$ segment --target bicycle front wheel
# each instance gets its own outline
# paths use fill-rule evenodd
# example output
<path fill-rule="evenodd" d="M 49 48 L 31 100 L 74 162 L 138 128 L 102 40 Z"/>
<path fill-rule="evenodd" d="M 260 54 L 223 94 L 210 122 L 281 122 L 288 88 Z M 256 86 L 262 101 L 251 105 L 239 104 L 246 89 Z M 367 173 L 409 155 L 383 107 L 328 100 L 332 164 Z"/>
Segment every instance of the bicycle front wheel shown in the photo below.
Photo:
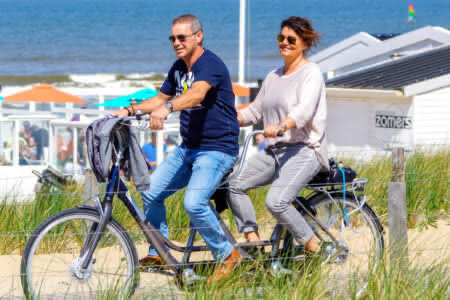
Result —
<path fill-rule="evenodd" d="M 139 272 L 137 272 L 138 260 L 135 246 L 127 233 L 121 225 L 113 219 L 107 224 L 104 234 L 96 248 L 88 267 L 84 270 L 81 266 L 83 248 L 92 231 L 100 221 L 100 217 L 97 211 L 83 208 L 76 208 L 60 212 L 46 219 L 33 233 L 26 245 L 21 263 L 21 277 L 24 293 L 27 298 L 61 298 L 65 297 L 82 299 L 87 297 L 100 298 L 106 297 L 125 298 L 133 294 L 139 282 Z"/>

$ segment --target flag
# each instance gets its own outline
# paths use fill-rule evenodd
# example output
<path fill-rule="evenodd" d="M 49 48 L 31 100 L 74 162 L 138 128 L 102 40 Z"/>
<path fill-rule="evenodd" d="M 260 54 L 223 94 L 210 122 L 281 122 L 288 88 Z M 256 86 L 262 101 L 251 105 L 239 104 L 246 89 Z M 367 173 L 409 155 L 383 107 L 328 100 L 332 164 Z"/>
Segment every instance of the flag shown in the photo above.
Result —
<path fill-rule="evenodd" d="M 414 8 L 412 4 L 409 4 L 408 13 L 408 24 L 414 24 L 415 22 L 416 15 L 415 12 Z"/>

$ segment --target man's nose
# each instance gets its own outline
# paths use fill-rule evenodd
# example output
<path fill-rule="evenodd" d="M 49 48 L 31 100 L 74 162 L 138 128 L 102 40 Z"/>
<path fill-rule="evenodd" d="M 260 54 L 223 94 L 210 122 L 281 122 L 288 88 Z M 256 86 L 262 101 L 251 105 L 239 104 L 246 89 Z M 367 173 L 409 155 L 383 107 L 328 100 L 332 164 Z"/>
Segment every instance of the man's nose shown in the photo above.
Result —
<path fill-rule="evenodd" d="M 175 38 L 175 41 L 173 42 L 173 46 L 176 47 L 180 44 L 180 40 L 179 42 L 178 38 Z"/>

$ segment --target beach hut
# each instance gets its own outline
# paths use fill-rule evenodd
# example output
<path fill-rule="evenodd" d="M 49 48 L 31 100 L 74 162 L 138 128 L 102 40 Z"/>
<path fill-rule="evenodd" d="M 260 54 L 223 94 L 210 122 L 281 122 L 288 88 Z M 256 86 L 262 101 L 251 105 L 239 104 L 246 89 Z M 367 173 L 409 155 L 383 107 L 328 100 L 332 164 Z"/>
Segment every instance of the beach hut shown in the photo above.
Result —
<path fill-rule="evenodd" d="M 373 151 L 388 150 L 394 146 L 400 146 L 411 149 L 420 146 L 434 147 L 450 144 L 450 44 L 413 55 L 407 56 L 342 76 L 327 80 L 328 122 L 327 137 L 330 151 L 357 153 L 366 154 Z"/>
<path fill-rule="evenodd" d="M 318 64 L 321 70 L 325 75 L 329 79 L 349 74 L 366 68 L 385 63 L 399 58 L 424 52 L 437 48 L 450 43 L 450 30 L 441 27 L 433 26 L 426 26 L 415 30 L 401 34 L 371 34 L 364 32 L 358 33 L 312 55 L 309 59 Z"/>

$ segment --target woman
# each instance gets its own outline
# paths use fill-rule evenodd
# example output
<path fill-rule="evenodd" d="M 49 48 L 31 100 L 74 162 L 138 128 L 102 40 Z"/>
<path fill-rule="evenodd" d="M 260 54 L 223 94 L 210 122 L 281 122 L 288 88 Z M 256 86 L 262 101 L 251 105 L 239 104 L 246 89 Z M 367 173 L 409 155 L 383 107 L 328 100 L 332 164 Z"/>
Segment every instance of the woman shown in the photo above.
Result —
<path fill-rule="evenodd" d="M 246 192 L 251 189 L 272 183 L 266 199 L 266 206 L 279 223 L 284 224 L 297 240 L 305 245 L 306 250 L 316 252 L 320 249 L 319 240 L 301 215 L 291 204 L 301 190 L 319 171 L 328 169 L 327 148 L 325 136 L 326 120 L 327 115 L 324 80 L 319 67 L 306 59 L 305 55 L 311 47 L 317 44 L 319 36 L 307 19 L 293 16 L 282 22 L 278 42 L 280 54 L 284 60 L 284 65 L 268 74 L 254 102 L 244 109 L 238 112 L 238 119 L 241 126 L 253 125 L 262 119 L 264 124 L 265 150 L 251 157 L 239 177 L 230 183 L 230 205 L 240 232 L 244 232 L 247 241 L 252 242 L 259 240 L 258 228 L 253 206 Z M 277 137 L 278 131 L 284 131 L 283 137 Z"/>

